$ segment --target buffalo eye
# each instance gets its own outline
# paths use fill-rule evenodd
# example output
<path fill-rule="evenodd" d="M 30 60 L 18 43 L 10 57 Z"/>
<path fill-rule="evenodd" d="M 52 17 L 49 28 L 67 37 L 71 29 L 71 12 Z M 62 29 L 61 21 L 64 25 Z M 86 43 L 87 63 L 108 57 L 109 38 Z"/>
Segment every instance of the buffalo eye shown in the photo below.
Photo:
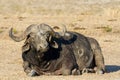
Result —
<path fill-rule="evenodd" d="M 31 41 L 34 42 L 34 38 L 31 38 Z"/>
<path fill-rule="evenodd" d="M 47 33 L 43 36 L 45 36 L 47 41 L 49 41 L 51 37 L 49 33 Z"/>
<path fill-rule="evenodd" d="M 47 38 L 51 35 L 48 33 L 45 34 Z"/>

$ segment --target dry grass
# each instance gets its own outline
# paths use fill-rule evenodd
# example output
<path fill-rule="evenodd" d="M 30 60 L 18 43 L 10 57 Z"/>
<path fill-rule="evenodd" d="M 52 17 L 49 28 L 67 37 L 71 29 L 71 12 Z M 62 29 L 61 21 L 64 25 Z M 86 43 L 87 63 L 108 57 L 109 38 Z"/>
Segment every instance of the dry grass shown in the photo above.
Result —
<path fill-rule="evenodd" d="M 23 1 L 17 0 L 0 0 L 0 53 L 0 80 L 39 80 L 37 79 L 46 80 L 97 80 L 120 80 L 120 28 L 120 4 L 119 0 L 118 2 L 103 3 L 100 1 L 103 4 L 94 4 L 92 3 L 99 2 L 99 1 L 100 0 L 94 0 L 94 2 L 91 1 L 93 0 L 68 0 L 70 1 L 64 0 L 58 0 L 60 1 L 54 0 L 49 1 L 47 0 L 21 0 Z M 18 43 L 13 41 L 9 38 L 8 33 L 9 30 L 12 26 L 14 29 L 14 33 L 19 34 L 26 29 L 27 25 L 28 26 L 35 23 L 46 23 L 53 27 L 55 31 L 60 31 L 62 27 L 61 24 L 65 24 L 66 25 L 68 30 L 78 32 L 90 37 L 93 37 L 97 39 L 101 46 L 105 60 L 105 62 L 107 73 L 103 74 L 104 75 L 90 74 L 85 74 L 77 76 L 41 76 L 32 78 L 27 76 L 26 75 L 23 70 L 22 65 L 21 50 L 21 46 L 22 46 L 24 41 Z M 104 2 L 108 1 L 110 0 L 107 0 Z"/>

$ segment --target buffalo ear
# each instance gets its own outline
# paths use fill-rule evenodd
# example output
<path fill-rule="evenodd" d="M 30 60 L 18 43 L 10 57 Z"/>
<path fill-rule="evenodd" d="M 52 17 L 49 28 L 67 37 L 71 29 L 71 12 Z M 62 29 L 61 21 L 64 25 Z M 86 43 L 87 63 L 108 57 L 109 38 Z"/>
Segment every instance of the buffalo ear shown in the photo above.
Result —
<path fill-rule="evenodd" d="M 25 52 L 29 50 L 30 48 L 30 46 L 27 42 L 26 44 L 22 46 L 22 52 Z"/>
<path fill-rule="evenodd" d="M 52 41 L 51 44 L 52 47 L 54 48 L 58 48 L 59 47 L 56 41 Z"/>

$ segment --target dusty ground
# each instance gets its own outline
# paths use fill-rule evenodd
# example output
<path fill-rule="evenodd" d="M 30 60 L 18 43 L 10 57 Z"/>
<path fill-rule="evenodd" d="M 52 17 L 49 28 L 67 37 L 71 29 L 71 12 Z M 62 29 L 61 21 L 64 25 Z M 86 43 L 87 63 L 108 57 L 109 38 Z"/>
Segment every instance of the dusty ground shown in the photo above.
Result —
<path fill-rule="evenodd" d="M 37 79 L 44 80 L 89 80 L 120 80 L 120 8 L 120 4 L 119 0 L 114 1 L 116 2 L 105 3 L 103 4 L 104 1 L 105 0 L 101 0 L 102 2 L 98 4 L 99 3 L 91 3 L 91 0 L 85 0 L 88 1 L 88 2 L 84 4 L 84 0 L 80 0 L 82 1 L 81 5 L 80 2 L 78 3 L 79 0 L 71 0 L 68 3 L 67 0 L 61 0 L 61 2 L 55 2 L 57 0 L 50 0 L 53 2 L 51 2 L 47 5 L 45 5 L 49 2 L 45 1 L 44 2 L 42 6 L 42 10 L 38 10 L 39 7 L 34 5 L 33 6 L 32 1 L 36 5 L 35 0 L 31 0 L 30 4 L 31 8 L 29 8 L 24 5 L 27 4 L 28 6 L 27 0 L 23 2 L 25 3 L 21 6 L 26 8 L 22 9 L 18 3 L 18 7 L 14 5 L 9 11 L 9 7 L 12 5 L 8 5 L 10 0 L 1 0 L 0 7 L 1 11 L 0 12 L 0 61 L 0 80 L 39 80 Z M 107 73 L 103 74 L 104 75 L 90 74 L 85 74 L 77 76 L 48 76 L 30 77 L 26 76 L 26 75 L 23 70 L 22 65 L 21 51 L 21 47 L 24 41 L 17 43 L 10 39 L 8 35 L 8 32 L 11 27 L 15 28 L 14 32 L 18 35 L 19 35 L 19 33 L 23 32 L 26 27 L 34 23 L 46 23 L 52 26 L 53 27 L 58 25 L 60 29 L 54 29 L 57 31 L 61 29 L 61 24 L 65 24 L 68 30 L 78 32 L 90 37 L 96 38 L 100 44 L 102 49 L 102 52 L 104 56 Z M 54 5 L 50 6 L 54 1 L 54 3 L 58 7 L 54 7 Z M 106 0 L 106 2 L 108 1 L 109 2 L 111 0 Z M 27 10 L 26 13 L 24 9 L 27 9 Z M 40 3 L 43 0 L 39 0 Z M 61 4 L 63 4 L 61 8 L 60 5 Z M 4 4 L 6 5 L 4 7 L 3 3 Z M 4 3 L 8 2 L 7 4 Z M 15 1 L 14 4 L 16 4 Z M 14 11 L 11 10 L 14 9 Z M 18 0 L 13 0 L 16 1 Z"/>

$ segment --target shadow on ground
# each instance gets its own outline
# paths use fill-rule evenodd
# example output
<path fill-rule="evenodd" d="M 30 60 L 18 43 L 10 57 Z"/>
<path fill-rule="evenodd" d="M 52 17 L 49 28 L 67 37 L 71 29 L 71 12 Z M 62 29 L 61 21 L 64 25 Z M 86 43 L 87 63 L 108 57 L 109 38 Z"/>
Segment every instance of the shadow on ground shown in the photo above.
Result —
<path fill-rule="evenodd" d="M 106 69 L 107 73 L 116 72 L 120 70 L 120 66 L 114 65 L 106 65 Z"/>

